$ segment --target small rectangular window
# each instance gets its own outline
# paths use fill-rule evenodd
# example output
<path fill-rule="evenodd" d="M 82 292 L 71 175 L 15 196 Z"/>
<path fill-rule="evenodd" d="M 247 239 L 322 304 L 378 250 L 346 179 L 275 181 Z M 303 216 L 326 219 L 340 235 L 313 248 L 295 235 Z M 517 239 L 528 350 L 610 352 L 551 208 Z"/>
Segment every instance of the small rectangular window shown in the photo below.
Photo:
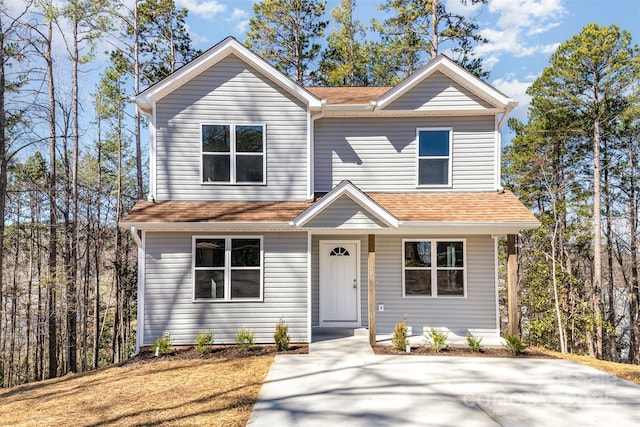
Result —
<path fill-rule="evenodd" d="M 194 300 L 216 300 L 223 301 L 246 300 L 260 300 L 262 296 L 262 237 L 231 237 L 194 237 L 193 263 L 194 279 Z"/>
<path fill-rule="evenodd" d="M 403 296 L 408 297 L 416 296 L 429 297 L 446 296 L 465 297 L 465 274 L 464 241 L 403 240 Z"/>
<path fill-rule="evenodd" d="M 264 183 L 265 171 L 265 125 L 203 124 L 201 132 L 202 136 L 202 183 L 224 183 L 239 184 Z"/>
<path fill-rule="evenodd" d="M 418 177 L 418 186 L 450 186 L 451 164 L 451 129 L 417 129 Z"/>

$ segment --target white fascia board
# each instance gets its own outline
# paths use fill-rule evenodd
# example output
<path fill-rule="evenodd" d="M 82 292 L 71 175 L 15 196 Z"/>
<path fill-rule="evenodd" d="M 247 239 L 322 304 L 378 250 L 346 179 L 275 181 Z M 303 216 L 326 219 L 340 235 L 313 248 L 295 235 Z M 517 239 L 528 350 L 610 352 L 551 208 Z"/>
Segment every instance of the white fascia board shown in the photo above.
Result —
<path fill-rule="evenodd" d="M 291 224 L 284 222 L 190 222 L 129 222 L 123 221 L 118 224 L 122 228 L 130 227 L 134 227 L 139 230 L 152 231 L 211 231 L 222 230 L 245 231 L 263 230 L 284 231 L 295 231 Z"/>
<path fill-rule="evenodd" d="M 350 181 L 342 181 L 321 199 L 293 220 L 291 224 L 295 227 L 303 227 L 309 221 L 315 217 L 339 198 L 344 195 L 350 197 L 353 201 L 372 214 L 377 218 L 389 226 L 394 228 L 398 227 L 399 222 L 398 219 L 356 187 Z"/>
<path fill-rule="evenodd" d="M 538 228 L 541 224 L 539 221 L 523 222 L 491 222 L 487 223 L 477 222 L 472 223 L 468 222 L 441 222 L 434 221 L 430 222 L 403 222 L 399 225 L 403 228 L 415 229 L 417 228 L 432 229 L 450 229 L 471 230 L 482 231 L 482 234 L 502 235 L 505 234 L 516 234 L 521 231 Z"/>
<path fill-rule="evenodd" d="M 229 55 L 234 54 L 262 73 L 313 109 L 321 109 L 321 100 L 280 72 L 256 54 L 232 37 L 228 37 L 217 45 L 164 79 L 139 94 L 136 98 L 136 103 L 144 109 L 148 109 L 151 101 L 157 101 L 208 69 Z"/>
<path fill-rule="evenodd" d="M 447 57 L 440 55 L 431 61 L 411 76 L 385 94 L 377 100 L 378 109 L 383 109 L 426 78 L 435 72 L 439 71 L 466 88 L 479 97 L 502 109 L 506 108 L 512 100 L 456 63 Z"/>

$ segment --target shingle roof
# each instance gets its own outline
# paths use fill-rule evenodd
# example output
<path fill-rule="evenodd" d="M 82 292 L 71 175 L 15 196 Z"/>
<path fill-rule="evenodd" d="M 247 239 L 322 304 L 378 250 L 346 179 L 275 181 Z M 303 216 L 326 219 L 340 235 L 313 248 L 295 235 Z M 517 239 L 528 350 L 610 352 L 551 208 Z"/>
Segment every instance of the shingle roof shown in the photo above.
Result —
<path fill-rule="evenodd" d="M 371 198 L 399 219 L 406 222 L 445 222 L 478 223 L 529 222 L 537 221 L 534 215 L 509 191 L 504 192 L 474 193 L 425 193 L 413 194 L 369 193 Z"/>
<path fill-rule="evenodd" d="M 371 101 L 375 100 L 390 90 L 393 86 L 377 86 L 373 87 L 304 87 L 310 92 L 317 97 L 321 99 L 325 99 L 328 105 L 335 105 L 340 104 L 344 105 L 351 104 L 367 104 Z"/>
<path fill-rule="evenodd" d="M 370 193 L 369 197 L 401 221 L 406 222 L 431 222 L 481 224 L 494 223 L 530 223 L 538 221 L 521 202 L 509 191 L 504 192 L 460 193 Z M 154 202 L 139 201 L 124 219 L 122 224 L 141 223 L 192 223 L 196 222 L 215 223 L 288 223 L 293 220 L 304 211 L 312 206 L 313 202 L 202 202 L 180 201 Z"/>
<path fill-rule="evenodd" d="M 166 201 L 160 202 L 138 201 L 123 220 L 128 223 L 156 223 L 165 222 L 169 223 L 188 222 L 224 222 L 228 223 L 237 222 L 289 222 L 312 204 L 308 202 L 209 202 L 187 201 Z"/>

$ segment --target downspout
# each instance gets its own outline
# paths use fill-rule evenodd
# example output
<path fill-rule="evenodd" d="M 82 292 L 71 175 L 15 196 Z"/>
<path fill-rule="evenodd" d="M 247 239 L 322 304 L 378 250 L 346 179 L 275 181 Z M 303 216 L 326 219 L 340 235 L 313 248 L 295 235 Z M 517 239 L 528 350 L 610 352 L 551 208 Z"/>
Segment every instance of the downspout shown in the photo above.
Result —
<path fill-rule="evenodd" d="M 138 286 L 137 309 L 137 316 L 136 347 L 134 352 L 130 356 L 130 358 L 134 358 L 140 354 L 141 347 L 144 310 L 144 271 L 145 267 L 144 258 L 144 242 L 135 226 L 132 226 L 130 230 L 134 241 L 136 243 L 138 250 Z"/>
<path fill-rule="evenodd" d="M 326 113 L 326 100 L 322 99 L 321 102 L 321 108 L 319 112 L 314 115 L 310 114 L 309 117 L 309 152 L 308 156 L 309 184 L 308 192 L 307 196 L 308 200 L 313 200 L 315 191 L 315 184 L 314 180 L 315 168 L 314 156 L 315 146 L 315 121 L 324 117 Z"/>
<path fill-rule="evenodd" d="M 509 101 L 502 116 L 497 124 L 496 134 L 496 189 L 499 191 L 503 191 L 501 184 L 501 154 L 502 144 L 501 129 L 506 121 L 508 117 L 510 112 L 519 104 L 514 101 Z"/>

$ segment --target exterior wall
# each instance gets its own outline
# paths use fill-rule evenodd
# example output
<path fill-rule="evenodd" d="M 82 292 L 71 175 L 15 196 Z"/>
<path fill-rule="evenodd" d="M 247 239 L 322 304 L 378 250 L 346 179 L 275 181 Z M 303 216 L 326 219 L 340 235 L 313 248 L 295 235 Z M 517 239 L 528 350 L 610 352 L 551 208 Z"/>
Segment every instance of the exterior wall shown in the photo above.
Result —
<path fill-rule="evenodd" d="M 319 244 L 320 240 L 360 240 L 360 287 L 361 323 L 365 328 L 368 324 L 368 314 L 367 310 L 368 294 L 367 289 L 368 277 L 367 259 L 368 255 L 367 249 L 368 245 L 367 235 L 312 235 L 312 270 L 311 274 L 312 282 L 312 326 L 319 326 Z"/>
<path fill-rule="evenodd" d="M 490 104 L 480 98 L 467 89 L 452 80 L 441 72 L 436 72 L 418 84 L 395 101 L 385 108 L 385 110 L 409 110 L 432 111 L 447 109 L 476 110 L 488 108 L 493 108 Z"/>
<path fill-rule="evenodd" d="M 438 236 L 392 235 L 376 235 L 376 304 L 384 304 L 384 311 L 376 313 L 377 334 L 389 334 L 393 332 L 394 326 L 406 316 L 407 325 L 413 327 L 414 334 L 421 334 L 424 327 L 446 328 L 460 336 L 465 336 L 467 330 L 472 329 L 475 335 L 493 335 L 497 334 L 496 303 L 496 287 L 494 241 L 490 236 L 466 236 L 467 285 L 467 298 L 402 298 L 402 239 L 422 237 L 429 238 L 438 238 Z M 367 236 L 337 235 L 313 235 L 312 240 L 312 326 L 319 326 L 319 240 L 361 240 L 361 315 L 363 327 L 367 325 L 367 256 Z M 463 236 L 442 236 L 448 238 Z"/>
<path fill-rule="evenodd" d="M 406 316 L 407 325 L 413 327 L 414 334 L 421 334 L 424 327 L 446 328 L 460 336 L 465 336 L 468 329 L 497 333 L 496 304 L 496 289 L 494 241 L 490 236 L 466 236 L 467 288 L 467 298 L 454 297 L 424 298 L 402 298 L 402 238 L 438 238 L 438 236 L 420 236 L 414 235 L 394 236 L 378 235 L 376 241 L 376 304 L 384 304 L 384 312 L 376 312 L 377 333 L 388 334 L 393 332 L 394 325 Z M 448 238 L 457 236 L 442 236 Z"/>
<path fill-rule="evenodd" d="M 331 228 L 339 229 L 343 228 L 378 229 L 385 227 L 383 223 L 363 210 L 361 207 L 347 196 L 342 196 L 321 212 L 312 220 L 306 224 L 306 228 Z"/>
<path fill-rule="evenodd" d="M 235 56 L 231 55 L 163 98 L 157 105 L 156 120 L 156 162 L 154 166 L 157 172 L 156 200 L 305 200 L 307 196 L 307 111 L 305 105 Z M 201 123 L 217 123 L 224 124 L 233 122 L 239 124 L 266 124 L 266 185 L 248 185 L 202 184 L 200 167 L 201 159 Z"/>
<path fill-rule="evenodd" d="M 496 150 L 495 116 L 446 117 L 328 118 L 319 119 L 315 123 L 314 157 L 315 165 L 315 192 L 326 192 L 346 178 L 365 192 L 423 192 L 429 189 L 417 188 L 416 128 L 449 127 L 453 128 L 452 161 L 452 187 L 447 190 L 464 191 L 492 191 L 496 189 Z"/>
<path fill-rule="evenodd" d="M 144 292 L 144 345 L 150 345 L 167 330 L 171 334 L 172 342 L 177 345 L 194 344 L 197 332 L 212 330 L 216 343 L 232 343 L 239 327 L 250 328 L 255 334 L 256 342 L 272 344 L 275 325 L 281 317 L 290 325 L 289 333 L 293 342 L 308 342 L 307 303 L 308 284 L 307 267 L 307 233 L 250 233 L 263 236 L 263 246 L 264 298 L 262 302 L 193 302 L 192 265 L 192 233 L 181 233 L 174 232 L 156 233 L 147 232 L 145 244 L 145 269 L 146 280 Z M 226 233 L 215 232 L 211 235 L 222 235 Z M 227 233 L 234 236 L 239 233 Z M 199 235 L 206 233 L 193 233 Z"/>

